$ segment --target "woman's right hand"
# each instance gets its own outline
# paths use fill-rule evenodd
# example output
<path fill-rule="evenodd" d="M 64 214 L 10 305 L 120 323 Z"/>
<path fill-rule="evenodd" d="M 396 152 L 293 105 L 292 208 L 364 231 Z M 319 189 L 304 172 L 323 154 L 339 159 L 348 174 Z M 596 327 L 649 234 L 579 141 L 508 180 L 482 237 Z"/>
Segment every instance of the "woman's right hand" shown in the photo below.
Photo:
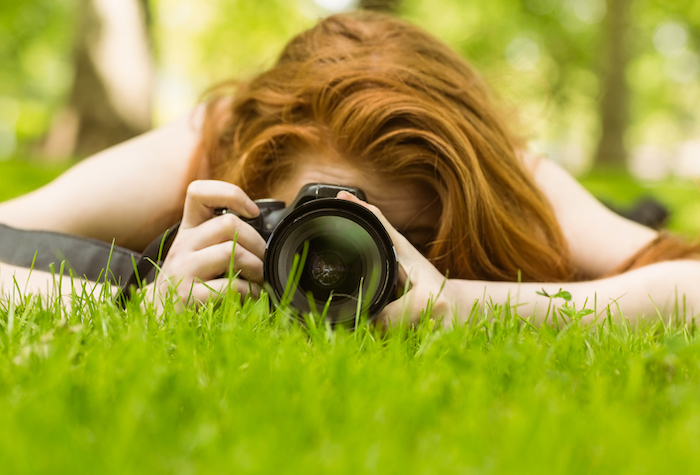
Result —
<path fill-rule="evenodd" d="M 224 181 L 198 180 L 191 183 L 187 190 L 182 220 L 177 234 L 154 283 L 154 292 L 147 292 L 155 297 L 155 303 L 159 308 L 170 293 L 178 300 L 177 306 L 198 305 L 211 299 L 217 299 L 230 288 L 236 290 L 243 296 L 249 293 L 257 295 L 263 280 L 263 257 L 266 243 L 256 229 L 239 217 L 253 218 L 259 215 L 259 208 L 240 187 Z M 234 212 L 217 216 L 213 212 L 218 208 L 226 208 Z M 239 273 L 235 279 L 221 276 L 227 272 L 232 264 L 232 273 Z"/>

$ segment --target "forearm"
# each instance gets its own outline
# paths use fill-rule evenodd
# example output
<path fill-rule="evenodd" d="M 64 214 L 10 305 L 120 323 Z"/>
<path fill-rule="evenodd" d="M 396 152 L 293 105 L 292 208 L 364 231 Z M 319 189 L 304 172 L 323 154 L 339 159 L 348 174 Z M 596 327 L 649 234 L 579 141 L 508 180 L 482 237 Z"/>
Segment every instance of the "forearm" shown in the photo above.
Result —
<path fill-rule="evenodd" d="M 56 298 L 60 296 L 65 302 L 70 302 L 73 296 L 85 297 L 89 296 L 98 297 L 104 288 L 101 283 L 91 282 L 79 277 L 71 277 L 66 270 L 62 276 L 58 269 L 54 274 L 47 272 L 23 268 L 0 262 L 0 301 L 7 301 L 8 299 L 16 304 L 22 302 L 28 295 L 37 295 L 49 298 Z"/>
<path fill-rule="evenodd" d="M 517 314 L 525 318 L 533 316 L 536 324 L 543 323 L 548 313 L 551 321 L 552 310 L 549 305 L 560 307 L 566 302 L 563 298 L 551 298 L 540 294 L 554 295 L 561 289 L 572 294 L 568 305 L 579 310 L 585 307 L 594 311 L 581 319 L 585 322 L 591 321 L 610 310 L 613 315 L 626 317 L 632 321 L 642 318 L 668 317 L 676 308 L 680 310 L 678 317 L 690 320 L 700 311 L 700 262 L 689 260 L 661 262 L 611 277 L 592 281 L 563 283 L 520 283 L 453 280 L 448 281 L 449 293 L 454 296 L 452 310 L 459 322 L 468 319 L 476 299 L 482 312 L 490 303 L 517 306 Z"/>

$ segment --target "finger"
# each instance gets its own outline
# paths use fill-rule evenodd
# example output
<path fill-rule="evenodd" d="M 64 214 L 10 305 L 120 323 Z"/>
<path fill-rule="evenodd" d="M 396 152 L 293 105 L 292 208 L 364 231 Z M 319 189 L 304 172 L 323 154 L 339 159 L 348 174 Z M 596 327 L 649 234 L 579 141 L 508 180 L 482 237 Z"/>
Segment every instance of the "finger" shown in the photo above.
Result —
<path fill-rule="evenodd" d="M 188 229 L 186 235 L 187 243 L 186 248 L 193 250 L 198 250 L 223 242 L 236 240 L 237 246 L 247 249 L 252 253 L 262 259 L 265 251 L 266 242 L 258 232 L 257 230 L 237 216 L 230 214 L 218 216 L 206 221 L 195 228 Z"/>
<path fill-rule="evenodd" d="M 173 255 L 163 266 L 164 276 L 181 276 L 185 278 L 207 280 L 212 279 L 227 272 L 233 260 L 234 271 L 241 271 L 244 277 L 248 277 L 255 281 L 262 282 L 263 268 L 262 260 L 241 246 L 234 246 L 233 241 L 226 241 L 191 253 Z"/>
<path fill-rule="evenodd" d="M 196 305 L 200 305 L 210 301 L 217 302 L 221 300 L 224 296 L 233 291 L 239 294 L 243 298 L 249 295 L 254 298 L 259 298 L 261 290 L 260 286 L 250 282 L 240 279 L 214 279 L 204 282 L 195 282 L 192 287 L 189 297 L 190 302 Z"/>
<path fill-rule="evenodd" d="M 197 261 L 202 266 L 206 266 L 207 272 L 201 271 L 189 275 L 196 275 L 204 280 L 208 280 L 216 277 L 228 271 L 231 266 L 234 272 L 239 272 L 242 278 L 259 283 L 263 283 L 263 263 L 262 259 L 258 257 L 242 246 L 234 245 L 233 241 L 229 241 L 210 246 L 192 254 L 192 260 Z"/>
<path fill-rule="evenodd" d="M 240 187 L 227 182 L 215 180 L 195 180 L 188 186 L 186 195 L 181 228 L 185 229 L 197 226 L 212 217 L 213 210 L 217 208 L 227 208 L 246 218 L 252 218 L 260 214 L 257 206 Z"/>

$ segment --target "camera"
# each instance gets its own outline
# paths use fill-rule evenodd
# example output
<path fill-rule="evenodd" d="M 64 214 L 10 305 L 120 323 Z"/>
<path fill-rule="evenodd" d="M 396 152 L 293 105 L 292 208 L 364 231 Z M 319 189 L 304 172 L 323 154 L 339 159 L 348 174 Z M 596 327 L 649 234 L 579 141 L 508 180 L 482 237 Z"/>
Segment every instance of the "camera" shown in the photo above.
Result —
<path fill-rule="evenodd" d="M 285 202 L 269 199 L 255 200 L 261 212 L 258 217 L 244 220 L 253 226 L 267 241 L 264 257 L 264 277 L 278 300 L 286 302 L 303 314 L 312 310 L 325 315 L 332 325 L 354 326 L 358 314 L 372 320 L 395 295 L 398 276 L 398 261 L 393 244 L 386 230 L 377 217 L 366 208 L 356 203 L 335 198 L 338 192 L 346 191 L 365 201 L 365 195 L 360 189 L 336 185 L 313 183 L 304 185 L 291 205 L 285 207 Z"/>

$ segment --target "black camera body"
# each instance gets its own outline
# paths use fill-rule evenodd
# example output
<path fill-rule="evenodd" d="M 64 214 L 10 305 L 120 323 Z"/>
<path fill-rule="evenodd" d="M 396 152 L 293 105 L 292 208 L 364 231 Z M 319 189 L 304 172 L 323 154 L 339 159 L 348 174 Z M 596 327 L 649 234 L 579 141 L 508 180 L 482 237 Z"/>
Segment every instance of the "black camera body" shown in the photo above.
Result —
<path fill-rule="evenodd" d="M 393 244 L 386 230 L 377 217 L 365 207 L 353 202 L 335 198 L 338 192 L 346 191 L 365 201 L 365 195 L 360 189 L 337 185 L 313 183 L 304 186 L 290 205 L 286 207 L 284 202 L 269 199 L 255 200 L 261 212 L 257 218 L 246 219 L 267 241 L 264 259 L 264 277 L 278 301 L 288 303 L 302 313 L 314 311 L 320 314 L 334 326 L 339 324 L 353 328 L 360 316 L 372 320 L 387 303 L 395 298 L 398 275 L 398 261 Z"/>
<path fill-rule="evenodd" d="M 287 208 L 283 201 L 271 199 L 260 199 L 255 201 L 260 210 L 259 216 L 251 219 L 243 219 L 256 229 L 266 241 L 269 240 L 271 234 L 282 220 L 293 211 L 303 205 L 313 200 L 322 199 L 334 199 L 339 191 L 345 191 L 351 193 L 366 202 L 366 198 L 364 192 L 357 188 L 335 185 L 313 183 L 311 184 L 306 184 L 300 191 L 294 201 Z"/>

